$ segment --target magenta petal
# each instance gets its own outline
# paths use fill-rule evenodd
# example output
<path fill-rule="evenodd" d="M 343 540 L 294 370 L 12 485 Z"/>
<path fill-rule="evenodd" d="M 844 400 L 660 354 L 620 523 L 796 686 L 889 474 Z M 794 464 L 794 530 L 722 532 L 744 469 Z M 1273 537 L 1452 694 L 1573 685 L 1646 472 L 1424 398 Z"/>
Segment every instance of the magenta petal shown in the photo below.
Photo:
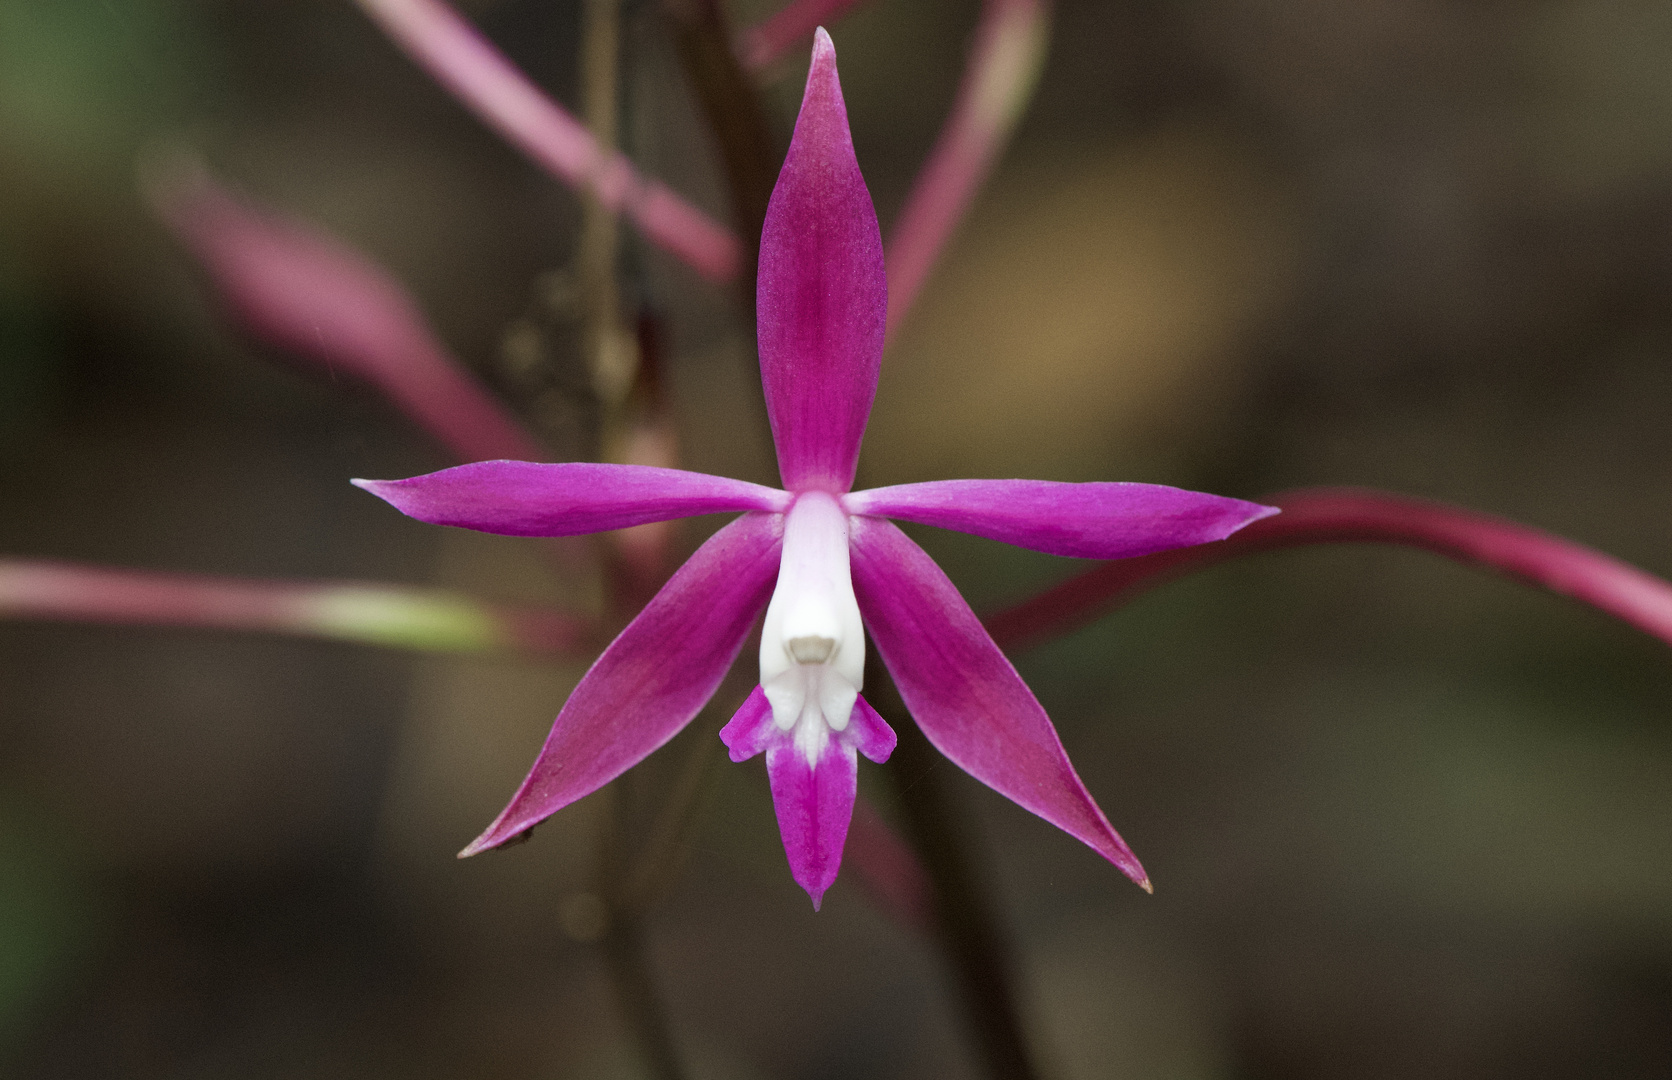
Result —
<path fill-rule="evenodd" d="M 842 737 L 853 744 L 857 750 L 872 762 L 880 764 L 886 762 L 896 747 L 898 737 L 889 724 L 860 695 L 856 700 L 847 728 Z"/>
<path fill-rule="evenodd" d="M 816 911 L 837 875 L 855 801 L 857 786 L 857 751 L 876 763 L 885 762 L 896 746 L 896 734 L 862 697 L 857 699 L 846 728 L 838 733 L 819 726 L 816 737 L 823 740 L 812 763 L 796 738 L 806 730 L 783 731 L 776 726 L 765 693 L 758 685 L 720 734 L 734 762 L 742 762 L 764 751 L 781 836 L 794 879 L 809 893 Z"/>
<path fill-rule="evenodd" d="M 757 323 L 763 383 L 784 485 L 791 490 L 824 489 L 842 493 L 851 486 L 861 440 L 875 394 L 886 323 L 887 293 L 882 245 L 875 212 L 855 158 L 830 38 L 822 29 L 816 33 L 811 68 L 790 148 L 771 198 L 763 228 L 757 288 Z"/>
<path fill-rule="evenodd" d="M 1240 500 L 1158 485 L 1134 483 L 1068 483 L 1028 480 L 949 480 L 873 489 L 848 495 L 843 501 L 850 513 L 893 518 L 960 531 L 1056 555 L 1106 559 L 1132 557 L 1224 539 L 1250 522 L 1278 513 L 1277 509 Z"/>
<path fill-rule="evenodd" d="M 874 644 L 893 677 L 909 711 L 932 744 L 968 774 L 1091 846 L 1136 882 L 1147 887 L 1146 873 L 1079 780 L 1047 715 L 947 577 L 923 551 L 892 524 L 876 518 L 860 517 L 851 520 L 851 565 L 857 600 Z"/>
<path fill-rule="evenodd" d="M 583 534 L 708 513 L 747 510 L 783 511 L 790 501 L 787 493 L 755 484 L 688 471 L 637 465 L 586 463 L 547 464 L 515 461 L 491 461 L 468 464 L 405 480 L 389 481 L 353 480 L 356 485 L 380 497 L 408 516 L 430 523 L 457 526 L 497 534 L 552 537 Z"/>
<path fill-rule="evenodd" d="M 594 791 L 646 757 L 684 727 L 713 694 L 769 598 L 778 567 L 782 520 L 774 514 L 747 514 L 715 534 L 686 563 L 594 663 L 564 705 L 529 775 L 496 821 L 460 854 L 472 855 L 510 840 L 566 805 Z"/>
<path fill-rule="evenodd" d="M 784 847 L 794 880 L 807 891 L 817 911 L 824 895 L 837 876 L 857 791 L 857 763 L 855 749 L 841 738 L 828 737 L 813 764 L 791 736 L 784 732 L 777 743 L 767 749 L 767 770 Z"/>
<path fill-rule="evenodd" d="M 762 688 L 758 684 L 720 733 L 720 738 L 727 747 L 731 761 L 741 763 L 765 751 L 781 734 L 774 723 L 770 704 Z"/>

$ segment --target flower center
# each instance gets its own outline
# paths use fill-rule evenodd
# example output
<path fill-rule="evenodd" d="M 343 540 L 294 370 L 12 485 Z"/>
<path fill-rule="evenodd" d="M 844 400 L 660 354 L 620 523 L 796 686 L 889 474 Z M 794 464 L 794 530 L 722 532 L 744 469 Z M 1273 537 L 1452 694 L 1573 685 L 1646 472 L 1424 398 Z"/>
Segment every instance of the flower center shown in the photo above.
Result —
<path fill-rule="evenodd" d="M 766 613 L 760 648 L 761 683 L 779 730 L 796 732 L 796 745 L 813 761 L 828 739 L 829 732 L 845 730 L 863 680 L 864 640 L 862 624 L 851 584 L 846 515 L 834 497 L 821 491 L 801 494 L 787 513 L 779 579 Z"/>

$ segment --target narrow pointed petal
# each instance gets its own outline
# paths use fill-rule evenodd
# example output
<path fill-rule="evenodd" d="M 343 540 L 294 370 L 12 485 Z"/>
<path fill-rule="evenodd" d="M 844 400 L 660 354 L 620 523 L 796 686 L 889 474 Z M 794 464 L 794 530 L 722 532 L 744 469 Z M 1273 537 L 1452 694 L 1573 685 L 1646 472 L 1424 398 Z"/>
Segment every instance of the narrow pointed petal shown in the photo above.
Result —
<path fill-rule="evenodd" d="M 815 762 L 811 763 L 801 749 L 786 737 L 767 750 L 767 769 L 781 836 L 794 880 L 807 891 L 817 911 L 824 895 L 837 876 L 857 791 L 857 762 L 855 749 L 844 740 L 829 738 Z"/>
<path fill-rule="evenodd" d="M 944 573 L 922 550 L 893 525 L 877 518 L 859 517 L 852 520 L 852 573 L 858 601 L 875 645 L 916 722 L 936 748 L 970 775 L 1089 845 L 1137 883 L 1148 888 L 1147 875 L 1078 778 L 1047 715 Z"/>
<path fill-rule="evenodd" d="M 878 764 L 886 762 L 897 746 L 897 735 L 883 717 L 860 695 L 856 698 L 845 737 L 854 744 L 855 748 L 869 760 Z"/>
<path fill-rule="evenodd" d="M 505 535 L 557 537 L 583 534 L 708 513 L 751 510 L 780 511 L 788 507 L 788 493 L 746 482 L 675 469 L 621 464 L 581 463 L 544 464 L 518 461 L 492 461 L 469 464 L 409 479 L 392 481 L 353 480 L 356 485 L 384 499 L 404 514 L 422 521 Z"/>
<path fill-rule="evenodd" d="M 730 758 L 735 763 L 743 762 L 765 751 L 775 742 L 780 740 L 783 734 L 774 724 L 771 706 L 762 688 L 758 684 L 720 733 L 721 741 L 727 746 Z"/>
<path fill-rule="evenodd" d="M 861 440 L 876 390 L 887 310 L 887 291 L 881 241 L 875 211 L 856 161 L 830 39 L 822 29 L 815 34 L 812 63 L 791 146 L 770 201 L 763 229 L 757 291 L 757 318 L 763 383 L 784 485 L 791 490 L 821 489 L 843 493 L 851 486 Z"/>
<path fill-rule="evenodd" d="M 530 773 L 499 818 L 460 855 L 470 856 L 515 838 L 559 809 L 598 789 L 660 747 L 690 721 L 716 690 L 769 597 L 778 562 L 782 520 L 774 514 L 748 514 L 719 531 L 697 551 L 594 663 L 563 707 Z"/>
<path fill-rule="evenodd" d="M 1135 483 L 1068 483 L 1028 480 L 949 480 L 873 489 L 848 495 L 842 500 L 850 513 L 893 518 L 960 531 L 1056 555 L 1103 559 L 1126 558 L 1223 539 L 1251 522 L 1278 513 L 1277 509 L 1240 500 L 1159 485 Z"/>

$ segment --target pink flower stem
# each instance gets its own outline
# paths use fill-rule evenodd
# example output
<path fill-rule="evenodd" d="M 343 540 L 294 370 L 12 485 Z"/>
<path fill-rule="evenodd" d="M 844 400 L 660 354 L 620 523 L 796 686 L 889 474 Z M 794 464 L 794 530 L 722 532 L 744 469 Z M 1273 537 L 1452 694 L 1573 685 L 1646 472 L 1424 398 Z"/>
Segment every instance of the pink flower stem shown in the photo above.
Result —
<path fill-rule="evenodd" d="M 624 155 L 601 148 L 587 127 L 544 94 L 466 21 L 440 0 L 359 0 L 361 6 L 420 64 L 487 123 L 562 182 L 589 193 L 610 210 L 627 214 L 649 240 L 671 253 L 713 281 L 733 280 L 746 261 L 737 236 L 658 182 L 641 176 Z"/>
<path fill-rule="evenodd" d="M 517 652 L 546 657 L 584 657 L 595 645 L 589 625 L 558 612 L 488 605 L 457 593 L 365 583 L 292 583 L 127 570 L 74 563 L 0 559 L 0 618 L 208 628 L 266 632 L 433 652 Z"/>
<path fill-rule="evenodd" d="M 147 193 L 158 214 L 205 267 L 224 300 L 251 332 L 335 376 L 344 373 L 370 383 L 461 461 L 502 459 L 543 460 L 548 456 L 536 439 L 440 342 L 408 292 L 393 277 L 359 251 L 308 224 L 254 205 L 224 188 L 194 159 L 153 162 L 145 177 Z"/>
<path fill-rule="evenodd" d="M 738 35 L 735 50 L 744 68 L 756 74 L 784 57 L 793 48 L 810 36 L 817 27 L 833 23 L 858 4 L 861 0 L 792 0 L 772 16 Z"/>
<path fill-rule="evenodd" d="M 1419 547 L 1578 600 L 1672 644 L 1672 583 L 1588 547 L 1507 520 L 1435 502 L 1365 489 L 1319 488 L 1286 492 L 1265 501 L 1282 508 L 1281 514 L 1255 522 L 1224 541 L 1106 563 L 985 620 L 995 640 L 1008 651 L 1024 649 L 1068 633 L 1162 583 L 1241 556 L 1275 549 L 1326 543 L 1390 543 Z"/>
<path fill-rule="evenodd" d="M 308 224 L 248 202 L 224 188 L 194 159 L 153 160 L 144 175 L 145 189 L 158 214 L 205 267 L 225 303 L 254 335 L 335 376 L 343 373 L 371 384 L 419 427 L 463 462 L 494 460 L 549 461 L 550 454 L 519 420 L 443 345 L 401 283 L 361 252 Z M 559 569 L 586 567 L 591 560 L 587 542 L 578 538 L 547 539 L 545 546 Z"/>
<path fill-rule="evenodd" d="M 913 849 L 882 817 L 865 797 L 856 798 L 844 855 L 845 863 L 857 874 L 857 882 L 877 907 L 903 926 L 926 933 L 934 929 L 934 893 L 928 874 Z"/>
<path fill-rule="evenodd" d="M 893 227 L 887 250 L 889 299 L 888 328 L 890 339 L 916 299 L 935 262 L 999 156 L 1035 89 L 1044 61 L 1048 40 L 1049 0 L 986 0 L 954 108 Z"/>

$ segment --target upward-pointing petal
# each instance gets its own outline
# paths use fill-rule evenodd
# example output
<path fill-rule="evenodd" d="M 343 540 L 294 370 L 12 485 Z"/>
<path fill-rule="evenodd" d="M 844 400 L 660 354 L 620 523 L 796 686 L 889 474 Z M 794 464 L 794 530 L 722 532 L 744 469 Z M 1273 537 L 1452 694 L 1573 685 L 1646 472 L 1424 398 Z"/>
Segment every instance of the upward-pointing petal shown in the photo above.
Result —
<path fill-rule="evenodd" d="M 782 525 L 779 516 L 752 512 L 727 526 L 705 543 L 615 640 L 582 679 L 562 709 L 530 773 L 500 817 L 460 855 L 465 857 L 505 843 L 565 806 L 603 786 L 654 751 L 685 726 L 714 693 L 768 599 L 777 569 Z"/>
<path fill-rule="evenodd" d="M 875 211 L 856 161 L 830 37 L 821 28 L 815 35 L 812 63 L 796 128 L 764 221 L 758 273 L 757 316 L 762 378 L 783 481 L 790 490 L 822 489 L 844 493 L 852 484 L 860 443 L 875 393 L 886 325 L 887 295 L 882 244 Z"/>
<path fill-rule="evenodd" d="M 1146 873 L 1078 778 L 1047 715 L 950 581 L 929 556 L 887 520 L 856 516 L 851 525 L 853 583 L 866 626 L 910 713 L 931 743 L 968 774 L 1091 846 L 1134 881 L 1148 888 Z"/>

